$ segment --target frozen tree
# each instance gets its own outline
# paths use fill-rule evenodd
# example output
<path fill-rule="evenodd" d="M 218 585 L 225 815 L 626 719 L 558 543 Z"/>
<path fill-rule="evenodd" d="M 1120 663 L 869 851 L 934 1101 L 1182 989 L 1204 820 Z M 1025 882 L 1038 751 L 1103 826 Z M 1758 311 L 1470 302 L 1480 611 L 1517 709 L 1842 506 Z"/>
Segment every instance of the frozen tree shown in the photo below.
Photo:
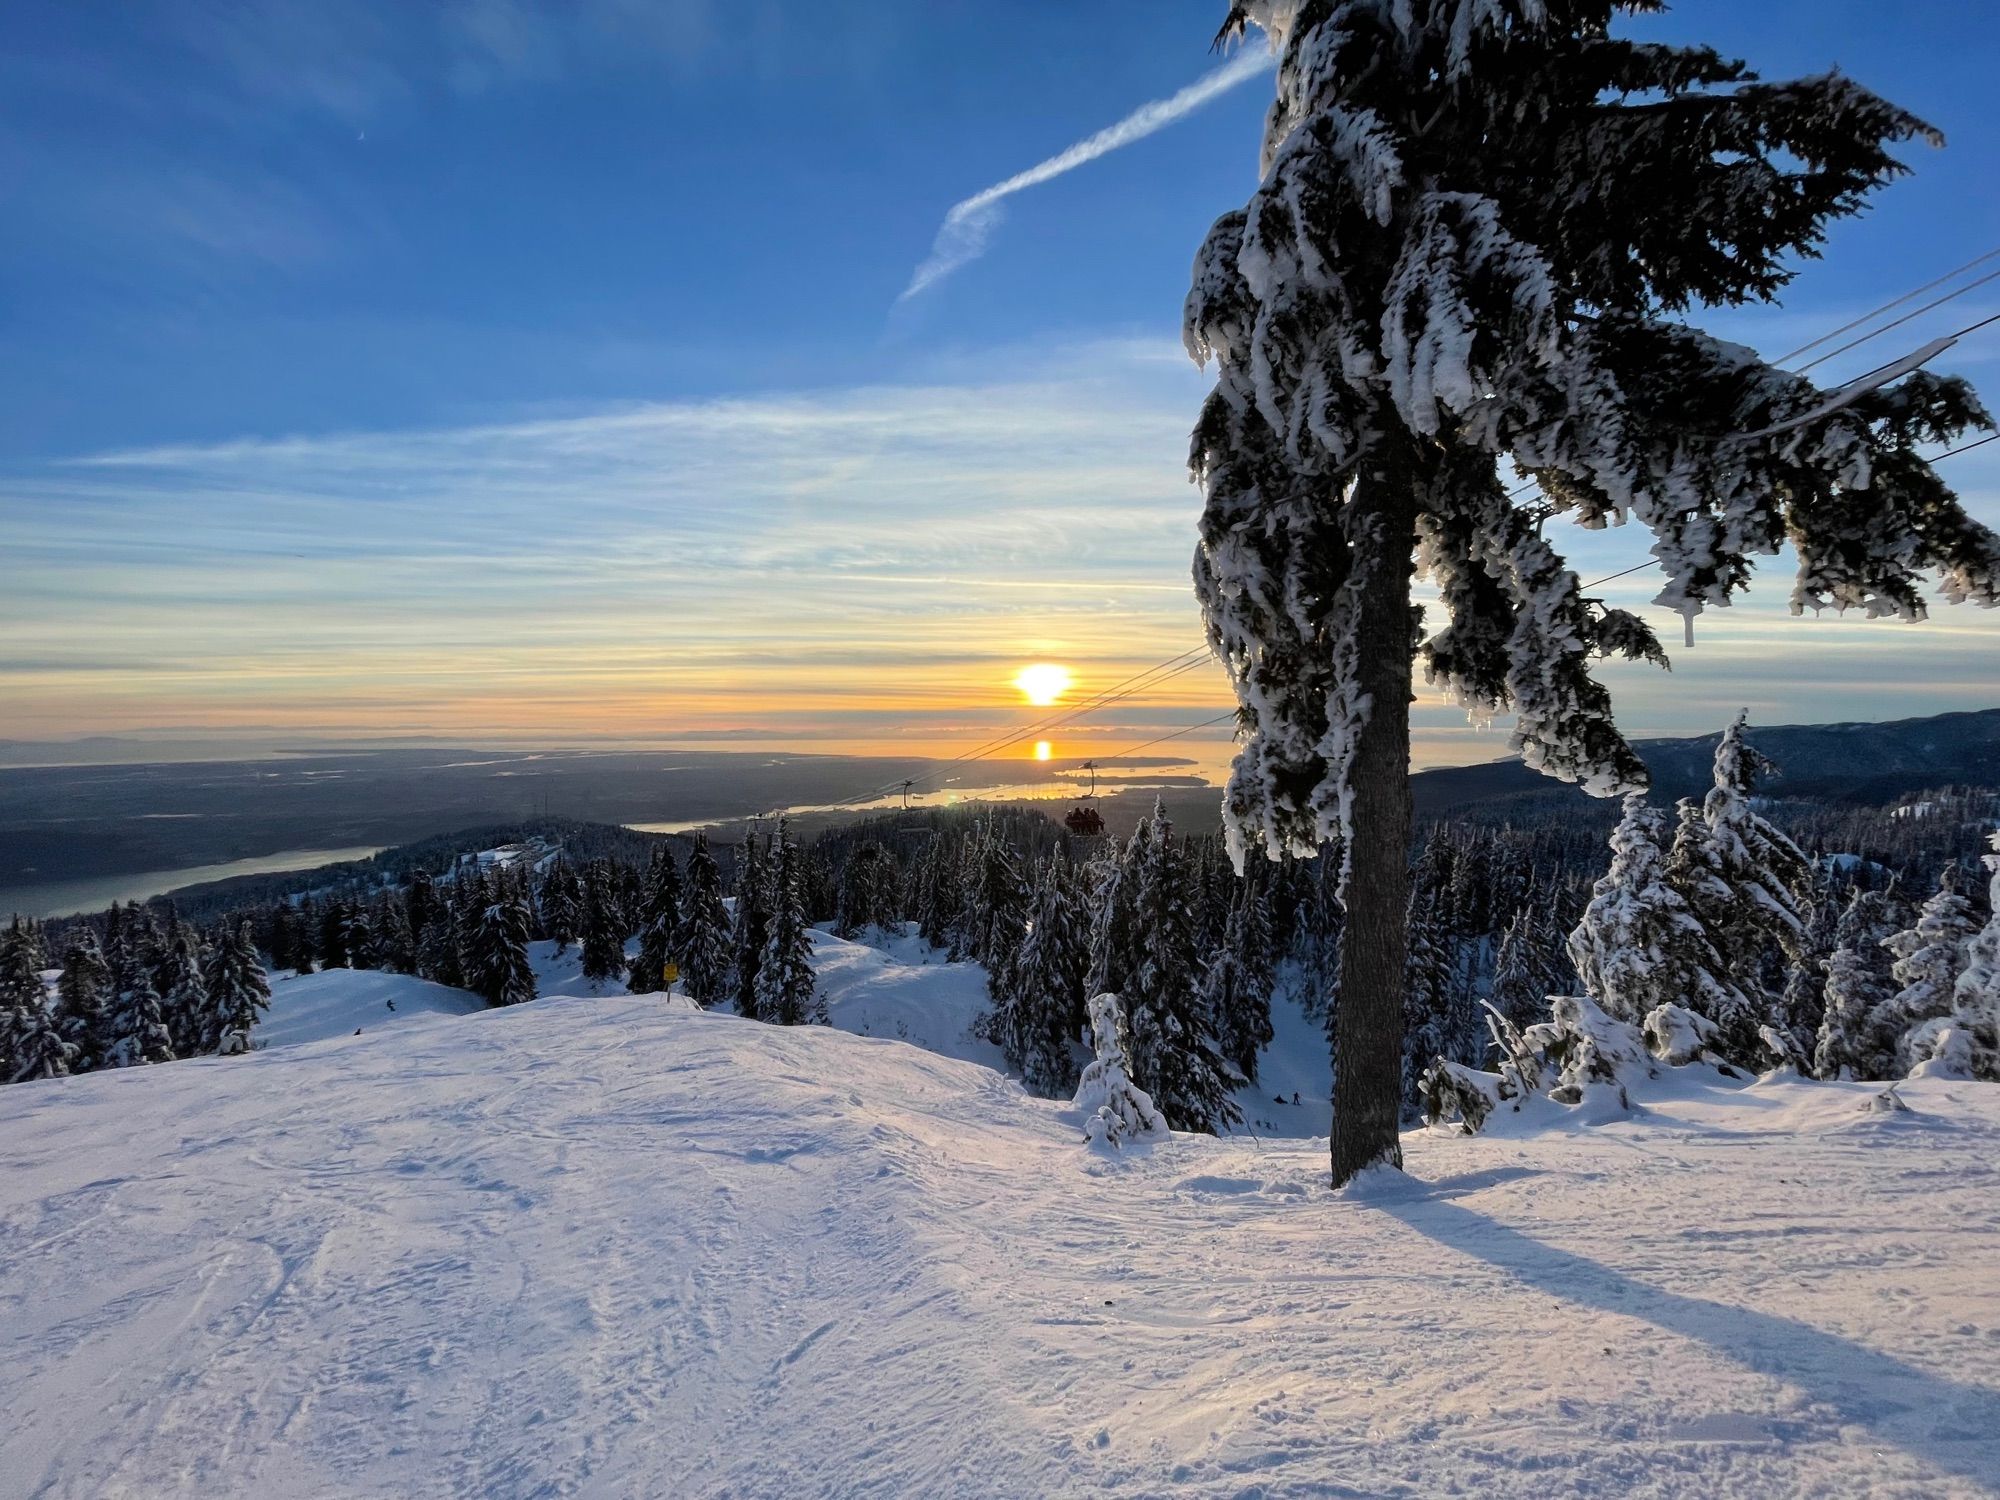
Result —
<path fill-rule="evenodd" d="M 1953 1015 L 1956 982 L 1966 963 L 1968 946 L 1980 926 L 1966 899 L 1956 890 L 1951 870 L 1947 870 L 1936 891 L 1922 906 L 1913 925 L 1888 937 L 1882 944 L 1895 959 L 1890 972 L 1898 989 L 1877 1015 L 1878 1030 L 1895 1036 L 1898 1067 L 1905 1073 L 1921 1059 L 1914 1051 L 1914 1033 L 1931 1021 Z"/>
<path fill-rule="evenodd" d="M 781 1025 L 826 1024 L 828 1017 L 824 998 L 817 996 L 811 960 L 811 941 L 803 900 L 803 859 L 782 820 L 772 848 L 769 876 L 770 906 L 767 934 L 755 981 L 757 1013 L 763 1020 Z"/>
<path fill-rule="evenodd" d="M 1267 922 L 1260 926 L 1261 898 L 1253 886 L 1246 886 L 1227 914 L 1219 945 L 1202 978 L 1201 1002 L 1223 1057 L 1246 1082 L 1256 1082 L 1258 1053 L 1274 1039 L 1270 1013 L 1271 975 Z"/>
<path fill-rule="evenodd" d="M 506 1006 L 533 1000 L 536 994 L 534 974 L 527 953 L 528 916 L 525 902 L 515 898 L 492 901 L 481 914 L 472 940 L 468 976 L 469 985 L 492 1006 Z"/>
<path fill-rule="evenodd" d="M 46 997 L 33 946 L 17 918 L 0 937 L 0 1082 L 12 1081 L 30 1033 L 40 1034 L 40 1018 L 46 1014 Z"/>
<path fill-rule="evenodd" d="M 544 928 L 556 945 L 554 952 L 559 955 L 578 939 L 582 923 L 581 886 L 569 862 L 558 855 L 551 863 L 544 877 L 539 894 L 540 917 Z"/>
<path fill-rule="evenodd" d="M 1088 1002 L 1088 1015 L 1093 1037 L 1094 1060 L 1083 1070 L 1072 1105 L 1084 1115 L 1085 1138 L 1092 1144 L 1116 1148 L 1133 1139 L 1148 1136 L 1165 1136 L 1169 1125 L 1146 1092 L 1132 1081 L 1127 1033 L 1120 999 L 1115 993 L 1096 993 Z"/>
<path fill-rule="evenodd" d="M 1584 990 L 1613 1018 L 1637 1026 L 1658 1006 L 1672 1004 L 1686 1006 L 1718 1026 L 1754 1035 L 1751 1005 L 1728 977 L 1729 972 L 1706 931 L 1668 877 L 1664 812 L 1648 805 L 1642 793 L 1626 797 L 1621 819 L 1610 839 L 1612 859 L 1607 873 L 1596 882 L 1582 918 L 1569 937 L 1569 951 Z"/>
<path fill-rule="evenodd" d="M 1218 1050 L 1207 1012 L 1200 999 L 1194 944 L 1194 919 L 1180 845 L 1162 808 L 1156 805 L 1144 843 L 1134 840 L 1139 852 L 1131 916 L 1135 957 L 1128 972 L 1125 996 L 1129 1059 L 1134 1077 L 1176 1129 L 1211 1132 L 1241 1119 L 1231 1095 L 1236 1081 Z"/>
<path fill-rule="evenodd" d="M 1475 1058 L 1477 1018 L 1471 992 L 1460 983 L 1446 952 L 1448 936 L 1436 918 L 1434 895 L 1420 888 L 1412 893 L 1412 909 L 1408 917 L 1404 1024 L 1403 1087 L 1404 1107 L 1412 1117 L 1421 1110 L 1421 1081 L 1427 1068 L 1438 1059 L 1469 1065 Z"/>
<path fill-rule="evenodd" d="M 212 1013 L 210 1028 L 216 1039 L 215 1051 L 226 1056 L 251 1051 L 253 1030 L 270 1004 L 270 987 L 247 921 L 228 931 L 212 947 L 207 974 L 207 991 Z"/>
<path fill-rule="evenodd" d="M 651 993 L 666 988 L 665 969 L 670 962 L 678 965 L 682 896 L 680 873 L 669 846 L 661 842 L 652 851 L 642 892 L 639 946 L 626 981 L 632 993 Z"/>
<path fill-rule="evenodd" d="M 735 1001 L 738 1013 L 753 1020 L 760 1017 L 758 978 L 768 935 L 771 895 L 764 852 L 754 834 L 745 838 L 738 868 L 731 940 Z"/>
<path fill-rule="evenodd" d="M 1779 1016 L 1798 1056 L 1810 1062 L 1823 1016 L 1827 966 L 1833 952 L 1842 906 L 1828 880 L 1816 874 L 1813 895 L 1807 910 L 1805 926 L 1796 957 L 1791 962 L 1780 999 Z"/>
<path fill-rule="evenodd" d="M 1592 527 L 1638 520 L 1666 577 L 1655 603 L 1690 616 L 1746 587 L 1753 558 L 1792 545 L 1801 563 L 1793 604 L 1919 617 L 1921 574 L 1937 569 L 1952 600 L 2000 601 L 2000 540 L 1969 519 L 1918 452 L 1983 417 L 1964 384 L 1919 372 L 1830 394 L 1692 326 L 1689 307 L 1772 299 L 1836 219 L 1901 170 L 1888 148 L 1928 128 L 1838 74 L 1768 85 L 1714 52 L 1614 38 L 1610 22 L 1646 0 L 1240 0 L 1223 33 L 1261 25 L 1281 55 L 1255 195 L 1215 224 L 1197 257 L 1186 313 L 1187 348 L 1220 375 L 1192 439 L 1192 470 L 1207 492 L 1194 574 L 1210 640 L 1235 682 L 1243 735 L 1224 805 L 1231 842 L 1305 854 L 1339 836 L 1347 910 L 1335 1052 L 1333 1181 L 1398 1157 L 1398 1091 L 1410 824 L 1408 710 L 1414 661 L 1477 716 L 1513 714 L 1512 742 L 1531 766 L 1607 795 L 1643 786 L 1644 767 L 1616 729 L 1590 660 L 1603 654 L 1660 659 L 1657 641 L 1638 618 L 1586 597 L 1543 530 L 1552 514 Z M 1443 597 L 1443 623 L 1427 634 L 1411 601 L 1412 561 Z M 1539 497 L 1510 496 L 1501 460 L 1537 481 Z"/>
<path fill-rule="evenodd" d="M 1806 931 L 1805 902 L 1814 885 L 1810 863 L 1793 842 L 1756 812 L 1752 801 L 1759 776 L 1772 769 L 1770 761 L 1743 740 L 1748 713 L 1741 713 L 1721 736 L 1714 756 L 1712 785 L 1696 817 L 1683 812 L 1668 863 L 1667 878 L 1682 895 L 1722 959 L 1723 971 L 1750 1002 L 1750 1009 L 1735 1015 L 1710 1014 L 1722 1030 L 1721 1050 L 1734 1061 L 1749 1063 L 1758 1049 L 1757 1028 L 1779 1015 L 1785 960 L 1796 961 L 1803 953 Z"/>
<path fill-rule="evenodd" d="M 75 1068 L 80 1071 L 100 1065 L 111 1040 L 109 1029 L 112 973 L 93 929 L 83 927 L 71 938 L 57 986 L 57 1017 L 65 1038 L 79 1049 Z"/>
<path fill-rule="evenodd" d="M 154 982 L 175 1055 L 181 1057 L 212 1053 L 215 1045 L 205 977 L 201 939 L 193 925 L 176 917 L 172 923 L 154 973 Z"/>
<path fill-rule="evenodd" d="M 1983 858 L 1991 874 L 1991 916 L 1967 945 L 1966 965 L 1959 976 L 1954 993 L 1955 1018 L 1968 1037 L 1970 1067 L 1977 1076 L 2000 1082 L 2000 831 L 1991 836 L 1992 853 Z"/>
<path fill-rule="evenodd" d="M 584 871 L 579 940 L 580 973 L 594 983 L 617 979 L 625 973 L 623 922 L 619 914 L 619 897 L 613 885 L 611 872 L 603 860 L 593 860 Z"/>
<path fill-rule="evenodd" d="M 1009 1063 L 1020 1072 L 1025 1087 L 1048 1098 L 1072 1094 L 1078 1076 L 1072 1048 L 1088 955 L 1087 940 L 1072 878 L 1059 851 L 1048 860 L 1032 902 L 1030 923 L 997 1008 L 995 1034 Z"/>
<path fill-rule="evenodd" d="M 0 1075 L 0 1081 L 15 1083 L 67 1076 L 78 1058 L 78 1047 L 64 1038 L 54 1015 L 39 1001 L 33 1005 L 11 1012 L 10 1034 L 4 1047 L 6 1072 Z M 0 1013 L 0 1020 L 8 1019 L 7 1013 Z"/>
<path fill-rule="evenodd" d="M 681 929 L 676 940 L 687 994 L 705 1008 L 718 1004 L 725 995 L 730 963 L 730 918 L 722 900 L 720 874 L 704 834 L 697 833 L 687 867 Z"/>
<path fill-rule="evenodd" d="M 896 921 L 897 869 L 893 858 L 879 842 L 869 840 L 856 847 L 846 860 L 839 878 L 836 897 L 836 932 L 847 939 L 859 938 L 871 927 L 886 931 Z"/>
<path fill-rule="evenodd" d="M 1890 959 L 1882 943 L 1897 930 L 1896 908 L 1887 892 L 1855 891 L 1836 929 L 1834 951 L 1828 961 L 1821 1020 L 1812 1061 L 1815 1075 L 1826 1080 L 1844 1076 L 1867 1079 L 1882 1079 L 1893 1073 L 1893 1037 L 1881 1037 L 1875 1020 L 1894 993 Z"/>
<path fill-rule="evenodd" d="M 105 1066 L 126 1067 L 173 1061 L 176 1056 L 163 1014 L 163 1007 L 150 975 L 142 971 L 136 974 L 127 986 L 121 988 L 115 1000 L 109 1030 L 111 1039 L 105 1055 Z"/>

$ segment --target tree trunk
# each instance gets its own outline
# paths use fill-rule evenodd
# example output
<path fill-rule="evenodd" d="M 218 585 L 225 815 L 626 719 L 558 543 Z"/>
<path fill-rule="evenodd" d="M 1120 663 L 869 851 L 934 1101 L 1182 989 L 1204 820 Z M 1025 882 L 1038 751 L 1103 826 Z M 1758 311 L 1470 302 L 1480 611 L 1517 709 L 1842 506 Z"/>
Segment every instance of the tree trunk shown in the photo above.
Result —
<path fill-rule="evenodd" d="M 1361 478 L 1351 503 L 1356 506 L 1358 562 L 1362 565 L 1358 651 L 1360 684 L 1371 700 L 1350 773 L 1353 796 L 1335 1042 L 1331 1174 L 1335 1189 L 1372 1165 L 1402 1166 L 1399 1139 L 1411 823 L 1409 708 L 1413 658 L 1410 589 L 1415 518 L 1406 476 L 1379 472 Z"/>

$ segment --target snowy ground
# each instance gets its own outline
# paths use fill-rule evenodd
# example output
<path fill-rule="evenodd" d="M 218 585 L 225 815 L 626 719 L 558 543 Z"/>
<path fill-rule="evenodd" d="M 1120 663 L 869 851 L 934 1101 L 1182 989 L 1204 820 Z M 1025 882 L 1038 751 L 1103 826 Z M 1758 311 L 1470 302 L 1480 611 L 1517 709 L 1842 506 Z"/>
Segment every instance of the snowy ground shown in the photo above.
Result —
<path fill-rule="evenodd" d="M 1340 1199 L 1323 1189 L 1324 1142 L 1186 1138 L 1108 1159 L 1081 1147 L 1069 1116 L 980 1066 L 888 1040 L 685 1013 L 648 998 L 564 998 L 461 1018 L 433 1016 L 255 1055 L 0 1089 L 0 1490 L 29 1496 L 1431 1494 L 1940 1496 L 1993 1494 L 2000 1471 L 2000 1089 L 1924 1082 L 1904 1086 L 1913 1114 L 1867 1115 L 1867 1088 L 1789 1083 L 1736 1091 L 1687 1073 L 1630 1122 L 1475 1139 L 1412 1135 L 1408 1182 Z M 831 989 L 871 959 L 822 944 Z"/>

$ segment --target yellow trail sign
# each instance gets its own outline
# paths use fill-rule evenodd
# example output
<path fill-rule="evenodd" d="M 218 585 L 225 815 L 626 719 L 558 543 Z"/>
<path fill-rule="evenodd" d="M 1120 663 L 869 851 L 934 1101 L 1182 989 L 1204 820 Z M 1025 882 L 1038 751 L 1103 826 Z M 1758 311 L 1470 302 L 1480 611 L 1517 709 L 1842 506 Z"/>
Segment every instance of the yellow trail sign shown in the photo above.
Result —
<path fill-rule="evenodd" d="M 676 963 L 669 961 L 663 965 L 662 977 L 664 985 L 669 987 L 678 981 L 680 977 L 680 972 Z"/>

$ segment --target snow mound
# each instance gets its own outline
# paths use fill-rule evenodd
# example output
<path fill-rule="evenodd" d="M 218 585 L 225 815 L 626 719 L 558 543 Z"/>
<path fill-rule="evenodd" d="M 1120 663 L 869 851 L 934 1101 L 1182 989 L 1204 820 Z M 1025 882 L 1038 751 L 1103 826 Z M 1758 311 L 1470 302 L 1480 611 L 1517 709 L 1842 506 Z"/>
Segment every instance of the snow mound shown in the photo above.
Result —
<path fill-rule="evenodd" d="M 2000 1088 L 1916 1079 L 1892 1128 L 1867 1125 L 1864 1089 L 1781 1081 L 1658 1092 L 1628 1120 L 1527 1138 L 1408 1135 L 1409 1177 L 1334 1197 L 1320 1144 L 1178 1136 L 1115 1158 L 1082 1145 L 1073 1116 L 982 1067 L 887 1040 L 686 1012 L 644 996 L 556 999 L 301 1048 L 0 1089 L 0 1467 L 10 1492 L 42 1496 L 1019 1495 L 1120 1494 L 1979 1495 L 2000 1466 Z"/>
<path fill-rule="evenodd" d="M 252 1033 L 258 1048 L 281 1048 L 402 1026 L 423 1017 L 459 1017 L 487 1009 L 484 1001 L 475 994 L 412 976 L 376 971 L 338 968 L 305 974 L 272 976 L 271 1009 Z"/>
<path fill-rule="evenodd" d="M 984 968 L 973 962 L 951 962 L 913 933 L 883 934 L 872 931 L 868 942 L 846 940 L 820 929 L 810 931 L 817 991 L 827 999 L 831 1026 L 847 1033 L 906 1041 L 934 1053 L 1004 1071 L 1006 1065 L 998 1047 L 974 1033 L 975 1023 L 990 1007 Z"/>

